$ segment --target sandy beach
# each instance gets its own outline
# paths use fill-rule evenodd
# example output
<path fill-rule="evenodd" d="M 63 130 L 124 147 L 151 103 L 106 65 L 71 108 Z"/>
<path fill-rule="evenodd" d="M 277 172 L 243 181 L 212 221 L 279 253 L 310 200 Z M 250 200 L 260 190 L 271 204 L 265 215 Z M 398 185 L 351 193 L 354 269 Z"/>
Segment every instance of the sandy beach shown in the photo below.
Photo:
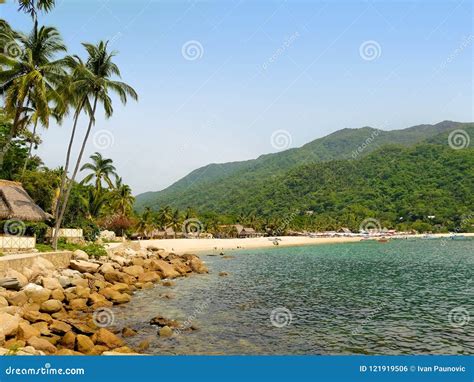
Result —
<path fill-rule="evenodd" d="M 261 248 L 272 248 L 277 247 L 272 243 L 274 238 L 262 237 L 257 238 L 244 238 L 222 239 L 171 239 L 149 240 L 143 240 L 139 241 L 141 247 L 146 248 L 152 246 L 180 254 L 187 252 L 193 252 L 193 253 L 229 250 Z M 279 236 L 279 247 L 328 244 L 346 243 L 361 242 L 361 237 L 341 237 L 313 238 L 305 236 Z M 451 234 L 435 234 L 430 236 L 436 238 L 450 238 Z M 425 235 L 411 235 L 410 238 L 421 238 Z M 120 243 L 112 243 L 107 245 L 112 248 Z M 461 234 L 468 237 L 474 237 L 474 234 Z"/>
<path fill-rule="evenodd" d="M 258 238 L 246 238 L 224 239 L 176 239 L 154 240 L 146 240 L 140 241 L 141 247 L 145 248 L 149 246 L 153 246 L 177 253 L 192 252 L 203 252 L 229 250 L 259 248 L 271 248 L 276 247 L 268 237 L 260 237 Z M 360 241 L 360 237 L 315 238 L 291 236 L 279 236 L 279 247 L 339 243 L 356 242 Z"/>

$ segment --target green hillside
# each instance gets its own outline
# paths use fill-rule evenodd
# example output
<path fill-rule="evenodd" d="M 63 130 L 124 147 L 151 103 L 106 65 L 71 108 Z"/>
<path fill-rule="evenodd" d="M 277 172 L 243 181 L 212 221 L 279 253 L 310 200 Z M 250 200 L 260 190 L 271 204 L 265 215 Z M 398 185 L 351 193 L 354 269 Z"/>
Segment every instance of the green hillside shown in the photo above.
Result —
<path fill-rule="evenodd" d="M 472 132 L 474 124 L 466 124 L 448 121 L 444 121 L 435 125 L 420 125 L 401 130 L 384 131 L 366 127 L 358 129 L 343 129 L 327 136 L 313 141 L 299 148 L 292 149 L 277 153 L 264 155 L 254 160 L 219 164 L 211 164 L 195 170 L 163 191 L 145 193 L 137 196 L 136 203 L 136 209 L 140 211 L 147 206 L 155 210 L 163 206 L 168 205 L 182 209 L 191 206 L 199 211 L 214 211 L 220 213 L 230 213 L 235 212 L 236 206 L 249 207 L 255 196 L 270 188 L 274 179 L 284 179 L 288 172 L 306 164 L 313 164 L 326 161 L 346 159 L 359 159 L 388 144 L 396 144 L 408 146 L 426 141 L 431 143 L 447 145 L 449 133 L 455 129 L 462 129 Z"/>

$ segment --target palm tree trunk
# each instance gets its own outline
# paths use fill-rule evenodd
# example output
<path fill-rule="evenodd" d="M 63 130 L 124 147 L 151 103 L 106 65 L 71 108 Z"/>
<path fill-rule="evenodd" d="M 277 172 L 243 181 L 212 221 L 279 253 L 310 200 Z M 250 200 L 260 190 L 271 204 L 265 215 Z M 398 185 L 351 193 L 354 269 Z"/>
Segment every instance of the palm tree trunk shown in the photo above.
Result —
<path fill-rule="evenodd" d="M 78 120 L 82 106 L 82 104 L 78 106 L 75 114 L 73 126 L 67 152 L 66 161 L 63 173 L 61 177 L 61 183 L 57 200 L 54 216 L 57 218 L 59 214 L 61 205 L 61 200 L 63 196 L 65 187 L 71 154 L 73 144 Z"/>
<path fill-rule="evenodd" d="M 56 221 L 53 239 L 53 247 L 56 251 L 57 248 L 58 236 L 59 231 L 64 215 L 70 194 L 75 179 L 78 172 L 84 151 L 91 129 L 95 121 L 95 115 L 97 104 L 98 98 L 96 94 L 94 101 L 93 108 L 90 117 L 88 128 L 82 144 L 82 145 L 76 164 L 75 168 L 64 196 L 64 200 L 61 206 L 59 216 L 56 217 Z"/>
<path fill-rule="evenodd" d="M 30 143 L 28 152 L 23 168 L 21 178 L 23 178 L 25 172 L 30 158 L 31 156 L 32 149 L 36 132 L 38 120 L 36 120 L 34 125 L 31 142 Z"/>

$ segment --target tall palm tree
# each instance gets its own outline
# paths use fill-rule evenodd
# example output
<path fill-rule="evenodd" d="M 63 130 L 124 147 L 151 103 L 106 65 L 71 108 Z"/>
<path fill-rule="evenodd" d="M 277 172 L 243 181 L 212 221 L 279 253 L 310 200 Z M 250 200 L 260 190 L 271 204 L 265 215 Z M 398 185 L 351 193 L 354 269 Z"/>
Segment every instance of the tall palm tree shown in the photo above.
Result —
<path fill-rule="evenodd" d="M 81 183 L 85 184 L 89 183 L 95 179 L 95 186 L 96 190 L 100 193 L 102 189 L 102 181 L 105 181 L 109 188 L 113 188 L 113 184 L 110 177 L 113 175 L 116 177 L 116 170 L 112 163 L 113 163 L 113 160 L 104 158 L 98 151 L 89 157 L 93 162 L 84 164 L 81 168 L 81 171 L 85 170 L 89 170 L 92 172 L 86 176 Z"/>
<path fill-rule="evenodd" d="M 158 225 L 159 225 L 161 229 L 166 230 L 166 228 L 170 225 L 172 218 L 173 211 L 172 210 L 170 206 L 166 206 L 159 209 L 157 216 Z"/>
<path fill-rule="evenodd" d="M 87 212 L 87 219 L 93 219 L 99 217 L 103 207 L 104 207 L 107 202 L 107 195 L 99 192 L 95 189 L 91 188 L 88 188 L 85 194 L 80 196 L 80 199 L 84 207 Z"/>
<path fill-rule="evenodd" d="M 135 198 L 133 197 L 131 187 L 121 182 L 121 178 L 117 178 L 115 189 L 112 197 L 113 201 L 112 206 L 123 216 L 131 212 Z"/>
<path fill-rule="evenodd" d="M 65 192 L 60 211 L 56 221 L 53 242 L 54 248 L 57 248 L 57 243 L 59 228 L 62 222 L 73 183 L 79 170 L 82 158 L 92 127 L 95 122 L 95 115 L 99 101 L 104 109 L 106 118 L 112 117 L 113 112 L 112 101 L 108 92 L 114 92 L 119 96 L 122 103 L 126 104 L 128 96 L 136 100 L 138 96 L 135 90 L 130 86 L 123 82 L 112 80 L 111 77 L 115 75 L 120 78 L 120 71 L 116 64 L 112 61 L 115 53 L 107 51 L 107 42 L 101 41 L 96 45 L 85 43 L 83 45 L 89 54 L 85 65 L 77 69 L 81 77 L 75 81 L 74 87 L 78 93 L 86 96 L 92 99 L 92 107 L 89 114 L 89 123 L 70 182 Z"/>
<path fill-rule="evenodd" d="M 34 105 L 35 117 L 43 126 L 48 127 L 53 108 L 56 108 L 56 112 L 62 114 L 66 111 L 64 100 L 57 90 L 57 86 L 65 77 L 64 62 L 60 59 L 54 59 L 57 54 L 66 50 L 59 33 L 54 27 L 42 27 L 38 30 L 34 30 L 28 35 L 16 33 L 20 51 L 18 55 L 10 56 L 7 49 L 0 53 L 0 92 L 5 96 L 5 110 L 13 120 L 12 128 L 8 137 L 7 146 L 15 136 L 23 130 L 31 119 L 27 114 L 33 110 L 30 106 Z"/>
<path fill-rule="evenodd" d="M 19 6 L 18 10 L 23 12 L 31 16 L 36 25 L 38 21 L 37 16 L 38 11 L 49 12 L 54 8 L 55 4 L 55 0 L 18 0 Z"/>

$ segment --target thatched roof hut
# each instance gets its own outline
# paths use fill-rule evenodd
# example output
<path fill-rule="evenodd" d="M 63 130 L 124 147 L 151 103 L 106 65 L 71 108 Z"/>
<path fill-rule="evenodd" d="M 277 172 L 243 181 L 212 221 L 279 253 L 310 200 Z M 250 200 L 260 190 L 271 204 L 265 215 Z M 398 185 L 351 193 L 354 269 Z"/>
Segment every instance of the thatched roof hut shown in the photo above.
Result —
<path fill-rule="evenodd" d="M 0 219 L 15 219 L 27 221 L 44 221 L 49 219 L 53 216 L 43 211 L 38 205 L 37 206 L 28 194 L 22 187 L 21 183 L 0 179 Z"/>

